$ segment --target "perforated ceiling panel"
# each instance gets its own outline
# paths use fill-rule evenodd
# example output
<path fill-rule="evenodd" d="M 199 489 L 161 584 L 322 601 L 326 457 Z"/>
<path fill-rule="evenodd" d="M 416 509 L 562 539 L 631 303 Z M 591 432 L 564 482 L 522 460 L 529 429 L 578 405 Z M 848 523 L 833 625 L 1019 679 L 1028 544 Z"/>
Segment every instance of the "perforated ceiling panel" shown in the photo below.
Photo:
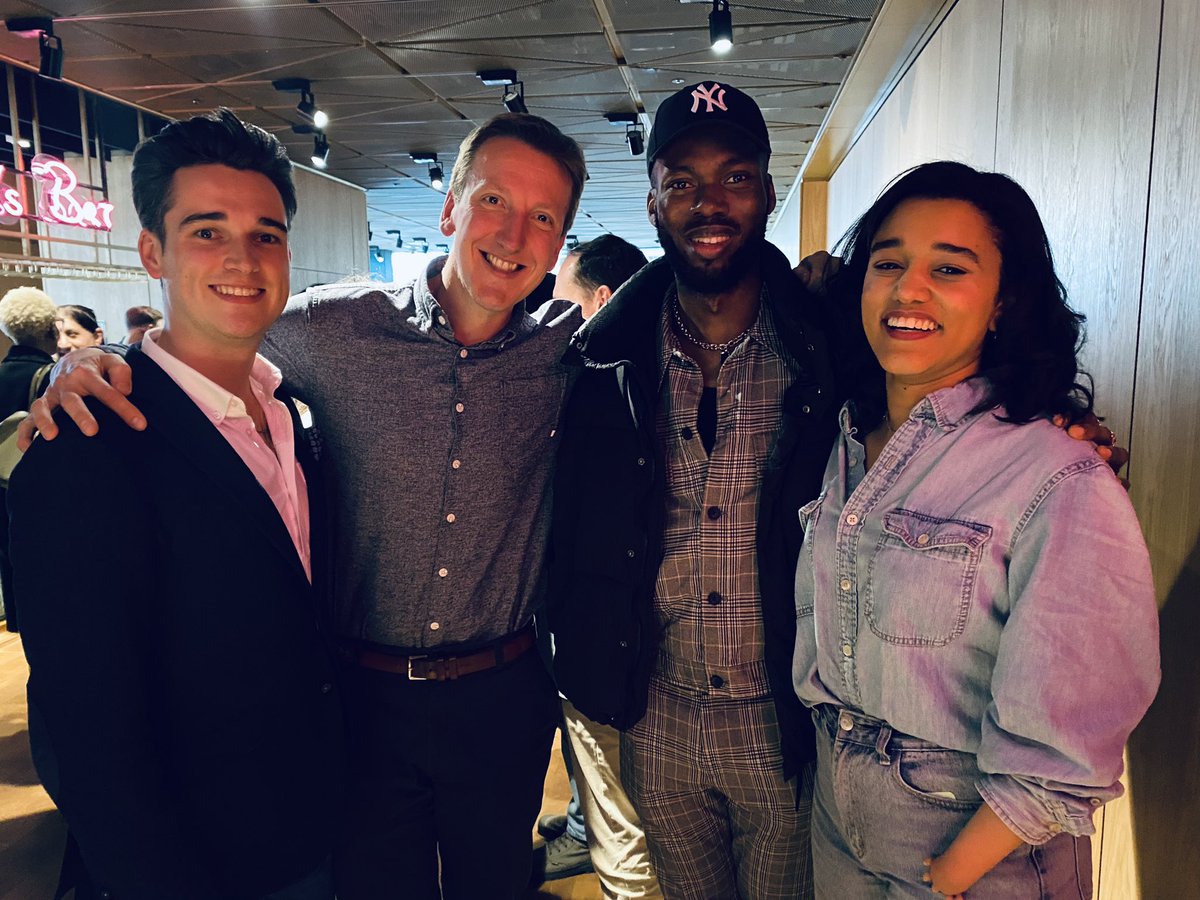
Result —
<path fill-rule="evenodd" d="M 307 165 L 313 138 L 293 132 L 297 95 L 276 92 L 270 82 L 285 77 L 309 78 L 321 107 L 331 115 L 329 173 L 367 187 L 370 225 L 379 246 L 395 246 L 389 229 L 399 229 L 408 247 L 421 236 L 433 247 L 445 241 L 436 228 L 444 196 L 429 185 L 428 166 L 411 161 L 412 150 L 434 150 L 449 176 L 459 143 L 473 127 L 501 110 L 501 88 L 484 87 L 474 73 L 487 67 L 516 69 L 530 110 L 553 121 L 583 145 L 591 171 L 573 232 L 582 241 L 610 229 L 646 248 L 656 242 L 645 215 L 646 175 L 644 157 L 631 157 L 621 129 L 604 121 L 604 112 L 637 112 L 647 125 L 661 100 L 683 85 L 704 79 L 726 80 L 753 95 L 763 108 L 774 146 L 771 168 L 779 198 L 784 197 L 878 5 L 877 0 L 783 0 L 731 4 L 736 46 L 723 57 L 709 48 L 707 19 L 711 3 L 668 0 L 320 0 L 233 0 L 162 2 L 147 0 L 0 0 L 3 16 L 52 16 L 66 53 L 65 78 L 177 118 L 223 104 L 281 137 L 295 160 Z M 37 43 L 0 31 L 0 56 L 36 65 Z"/>

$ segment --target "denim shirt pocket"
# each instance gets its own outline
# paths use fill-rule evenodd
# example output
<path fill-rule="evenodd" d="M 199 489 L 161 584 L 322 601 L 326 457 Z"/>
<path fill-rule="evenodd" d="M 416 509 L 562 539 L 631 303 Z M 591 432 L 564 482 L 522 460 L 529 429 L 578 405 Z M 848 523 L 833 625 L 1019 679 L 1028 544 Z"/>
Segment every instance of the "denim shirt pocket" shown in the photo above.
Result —
<path fill-rule="evenodd" d="M 964 520 L 940 518 L 900 508 L 884 513 L 881 533 L 869 564 L 865 601 L 866 617 L 871 630 L 880 638 L 890 643 L 923 646 L 944 646 L 959 636 L 965 628 L 983 548 L 991 536 L 991 526 Z"/>
<path fill-rule="evenodd" d="M 814 533 L 827 492 L 823 490 L 818 497 L 801 507 L 798 511 L 803 540 L 798 560 L 796 583 L 797 618 L 813 615 L 813 599 L 817 574 L 814 568 L 814 557 L 813 553 Z"/>

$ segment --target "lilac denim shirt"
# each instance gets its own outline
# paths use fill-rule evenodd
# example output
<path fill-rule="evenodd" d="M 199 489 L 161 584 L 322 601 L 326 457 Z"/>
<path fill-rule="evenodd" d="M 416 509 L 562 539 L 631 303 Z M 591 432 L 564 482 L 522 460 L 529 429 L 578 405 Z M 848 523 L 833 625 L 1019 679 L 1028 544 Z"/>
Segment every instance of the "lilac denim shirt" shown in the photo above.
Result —
<path fill-rule="evenodd" d="M 896 432 L 869 471 L 864 470 L 864 448 L 852 419 L 853 403 L 841 410 L 842 433 L 831 454 L 821 495 L 799 511 L 806 537 L 796 571 L 797 639 L 792 678 L 798 695 L 808 705 L 827 703 L 851 707 L 916 737 L 977 756 L 980 796 L 1024 841 L 1038 845 L 1062 830 L 1077 835 L 1092 833 L 1092 809 L 1121 794 L 1122 751 L 1128 735 L 1146 711 L 1159 684 L 1158 621 L 1147 550 L 1127 494 L 1089 443 L 1076 441 L 1046 420 L 1018 426 L 997 420 L 994 412 L 968 413 L 983 398 L 987 383 L 977 377 L 925 397 Z"/>

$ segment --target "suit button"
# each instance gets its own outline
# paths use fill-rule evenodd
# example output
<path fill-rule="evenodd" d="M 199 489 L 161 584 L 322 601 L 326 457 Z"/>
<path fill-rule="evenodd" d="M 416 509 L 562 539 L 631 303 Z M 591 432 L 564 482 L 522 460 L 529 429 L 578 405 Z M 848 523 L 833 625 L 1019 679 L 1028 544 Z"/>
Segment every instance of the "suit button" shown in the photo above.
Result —
<path fill-rule="evenodd" d="M 692 439 L 693 435 L 693 430 L 689 427 L 684 427 L 680 433 L 684 440 L 688 440 Z"/>
<path fill-rule="evenodd" d="M 710 679 L 710 683 L 713 688 L 721 688 L 725 684 L 725 680 L 721 676 L 717 675 L 712 675 Z"/>
<path fill-rule="evenodd" d="M 802 413 L 807 414 L 811 413 L 811 407 L 807 404 L 802 406 Z"/>
<path fill-rule="evenodd" d="M 719 605 L 723 599 L 721 594 L 716 591 L 708 593 L 707 602 L 711 605 Z"/>
<path fill-rule="evenodd" d="M 637 555 L 634 549 L 631 548 L 627 550 L 627 555 L 629 558 L 633 558 Z"/>
<path fill-rule="evenodd" d="M 627 649 L 628 647 L 628 642 L 624 640 L 621 640 L 617 643 L 619 643 L 619 647 L 622 649 Z"/>
<path fill-rule="evenodd" d="M 332 689 L 332 683 L 324 683 L 321 687 L 321 692 L 324 694 L 328 694 Z"/>
<path fill-rule="evenodd" d="M 721 509 L 716 506 L 710 506 L 706 512 L 707 516 L 710 520 L 715 521 L 721 517 L 722 513 Z"/>

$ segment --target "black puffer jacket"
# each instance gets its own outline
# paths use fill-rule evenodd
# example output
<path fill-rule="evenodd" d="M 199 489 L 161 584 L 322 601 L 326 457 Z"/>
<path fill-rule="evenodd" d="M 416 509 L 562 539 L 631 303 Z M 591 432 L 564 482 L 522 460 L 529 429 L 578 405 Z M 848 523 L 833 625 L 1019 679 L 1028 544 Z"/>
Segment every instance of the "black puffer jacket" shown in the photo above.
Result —
<path fill-rule="evenodd" d="M 648 685 L 660 643 L 652 596 L 662 554 L 665 478 L 655 433 L 662 307 L 674 274 L 663 259 L 642 268 L 575 337 L 565 361 L 581 367 L 564 414 L 555 485 L 550 592 L 550 625 L 555 634 L 555 670 L 560 689 L 588 718 L 626 730 L 645 713 Z M 769 307 L 782 340 L 803 370 L 785 396 L 782 428 L 767 464 L 758 518 L 758 542 L 767 664 L 780 722 L 788 777 L 814 752 L 810 720 L 791 688 L 791 661 L 795 635 L 794 569 L 801 541 L 797 509 L 818 495 L 823 471 L 836 431 L 837 413 L 845 388 L 831 360 L 847 360 L 862 347 L 832 345 L 828 335 L 854 335 L 851 324 L 832 322 L 833 312 L 802 289 L 781 252 L 767 244 L 762 263 Z"/>

